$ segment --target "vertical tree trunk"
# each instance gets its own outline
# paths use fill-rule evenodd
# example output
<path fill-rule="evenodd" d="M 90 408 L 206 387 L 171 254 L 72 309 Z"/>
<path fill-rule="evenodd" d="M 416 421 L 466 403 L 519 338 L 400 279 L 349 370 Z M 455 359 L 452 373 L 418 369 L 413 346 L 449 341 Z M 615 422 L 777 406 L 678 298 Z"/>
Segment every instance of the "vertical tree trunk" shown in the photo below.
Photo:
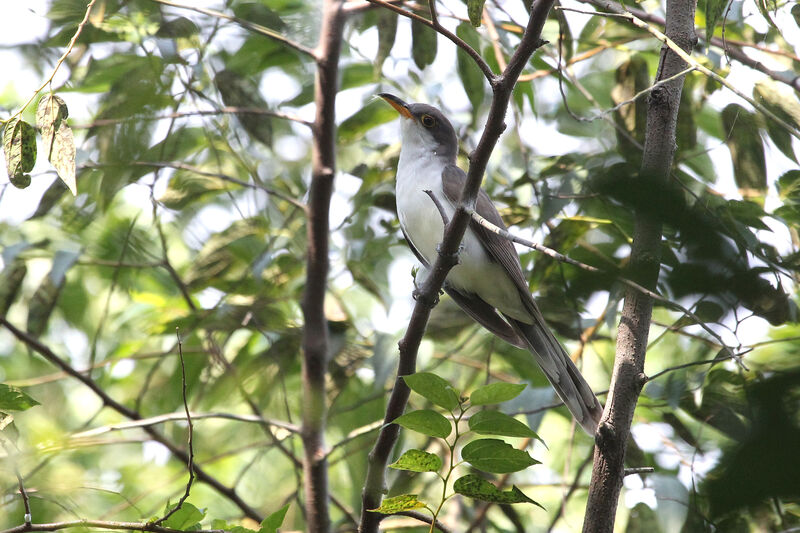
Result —
<path fill-rule="evenodd" d="M 616 355 L 609 395 L 596 438 L 593 469 L 583 529 L 585 533 L 612 532 L 624 474 L 624 456 L 635 407 L 642 387 L 646 380 L 643 370 L 653 303 L 651 298 L 638 291 L 627 289 L 618 331 Z M 680 77 L 654 90 L 649 97 L 646 134 L 640 179 L 662 182 L 668 179 L 676 146 L 676 128 L 678 111 L 684 78 Z M 631 273 L 636 281 L 650 289 L 655 288 L 660 268 L 660 244 L 663 230 L 659 219 L 644 210 L 638 210 L 635 215 L 634 238 L 631 253 Z M 697 41 L 694 29 L 695 0 L 667 0 L 666 35 L 686 51 L 690 51 Z M 665 46 L 662 50 L 656 81 L 669 78 L 687 67 L 686 63 Z"/>
<path fill-rule="evenodd" d="M 328 345 L 327 323 L 324 312 L 324 304 L 329 266 L 329 212 L 335 172 L 336 134 L 335 115 L 335 100 L 337 92 L 338 67 L 344 22 L 341 0 L 324 0 L 319 43 L 315 51 L 317 70 L 315 81 L 316 114 L 313 126 L 312 157 L 312 175 L 307 210 L 307 280 L 302 302 L 304 321 L 302 378 L 303 382 L 303 416 L 302 425 L 304 488 L 307 531 L 313 533 L 327 533 L 330 529 L 328 482 L 326 454 L 324 435 L 327 411 L 325 391 Z"/>

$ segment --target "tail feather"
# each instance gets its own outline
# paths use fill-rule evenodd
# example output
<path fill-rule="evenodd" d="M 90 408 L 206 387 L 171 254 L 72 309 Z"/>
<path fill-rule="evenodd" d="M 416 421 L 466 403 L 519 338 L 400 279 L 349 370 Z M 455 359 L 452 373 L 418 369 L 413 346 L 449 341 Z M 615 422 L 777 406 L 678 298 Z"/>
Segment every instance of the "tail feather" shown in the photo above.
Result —
<path fill-rule="evenodd" d="M 597 398 L 563 347 L 544 324 L 526 324 L 511 318 L 506 317 L 513 328 L 527 343 L 537 362 L 561 399 L 578 422 L 589 435 L 594 435 L 603 410 Z"/>

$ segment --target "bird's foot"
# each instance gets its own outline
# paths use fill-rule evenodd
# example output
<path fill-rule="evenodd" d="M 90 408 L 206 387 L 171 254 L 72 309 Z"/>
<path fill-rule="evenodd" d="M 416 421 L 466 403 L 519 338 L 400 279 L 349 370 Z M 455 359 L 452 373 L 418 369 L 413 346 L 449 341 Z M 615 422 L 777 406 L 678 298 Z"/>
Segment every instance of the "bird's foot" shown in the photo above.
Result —
<path fill-rule="evenodd" d="M 462 242 L 459 246 L 458 250 L 454 254 L 450 254 L 443 252 L 442 247 L 440 242 L 436 247 L 436 250 L 439 255 L 451 261 L 454 266 L 460 263 L 460 254 L 464 251 L 464 246 Z"/>
<path fill-rule="evenodd" d="M 439 303 L 439 295 L 443 293 L 441 290 L 431 298 L 419 287 L 415 287 L 414 291 L 412 292 L 412 296 L 415 301 L 420 301 L 426 305 L 431 308 L 435 306 Z"/>

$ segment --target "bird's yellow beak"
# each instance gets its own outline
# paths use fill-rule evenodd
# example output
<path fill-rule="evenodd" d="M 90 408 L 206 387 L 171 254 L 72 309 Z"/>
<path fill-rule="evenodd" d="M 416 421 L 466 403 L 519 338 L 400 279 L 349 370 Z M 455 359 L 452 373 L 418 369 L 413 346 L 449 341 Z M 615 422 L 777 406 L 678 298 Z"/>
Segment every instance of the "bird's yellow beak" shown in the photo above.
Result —
<path fill-rule="evenodd" d="M 381 93 L 377 95 L 388 102 L 402 117 L 412 119 L 410 118 L 414 118 L 410 111 L 409 112 L 408 106 L 404 101 L 397 97 L 391 94 L 387 93 Z"/>

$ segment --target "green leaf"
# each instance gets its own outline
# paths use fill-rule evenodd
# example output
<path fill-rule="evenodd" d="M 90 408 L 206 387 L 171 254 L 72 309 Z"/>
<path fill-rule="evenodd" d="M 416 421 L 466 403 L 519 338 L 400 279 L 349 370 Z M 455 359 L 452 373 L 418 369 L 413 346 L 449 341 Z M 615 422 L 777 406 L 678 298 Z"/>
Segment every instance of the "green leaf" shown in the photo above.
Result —
<path fill-rule="evenodd" d="M 434 411 L 424 409 L 409 412 L 395 419 L 393 423 L 397 424 L 407 429 L 421 433 L 432 437 L 445 438 L 451 433 L 452 426 L 449 420 L 442 415 Z"/>
<path fill-rule="evenodd" d="M 543 508 L 541 505 L 528 497 L 515 486 L 509 491 L 501 491 L 491 483 L 474 474 L 470 474 L 457 479 L 453 486 L 455 492 L 471 498 L 487 502 L 503 504 L 526 503 L 531 503 Z"/>
<path fill-rule="evenodd" d="M 72 192 L 73 196 L 77 196 L 75 159 L 76 151 L 73 133 L 67 124 L 68 110 L 65 102 L 58 96 L 49 94 L 42 97 L 39 102 L 36 114 L 37 125 L 40 129 L 44 148 L 47 154 L 48 159 L 54 166 L 60 178 Z"/>
<path fill-rule="evenodd" d="M 474 27 L 480 27 L 482 20 L 482 16 L 485 0 L 467 0 L 467 7 L 469 19 L 471 23 Z"/>
<path fill-rule="evenodd" d="M 421 70 L 434 62 L 437 52 L 437 33 L 431 28 L 416 21 L 412 21 L 411 32 L 412 30 L 412 57 L 417 67 Z M 430 19 L 430 12 L 426 6 L 418 12 Z"/>
<path fill-rule="evenodd" d="M 496 382 L 481 387 L 475 390 L 470 397 L 470 402 L 473 406 L 495 404 L 501 403 L 512 399 L 516 397 L 526 388 L 527 384 L 515 384 L 500 382 Z"/>
<path fill-rule="evenodd" d="M 172 19 L 165 19 L 161 24 L 155 35 L 155 37 L 172 39 L 187 38 L 200 32 L 195 23 L 186 17 L 180 16 Z"/>
<path fill-rule="evenodd" d="M 459 403 L 459 399 L 458 392 L 452 387 L 448 381 L 432 373 L 421 372 L 410 375 L 403 376 L 404 382 L 408 385 L 410 389 L 424 397 L 436 405 L 451 411 L 457 407 Z"/>
<path fill-rule="evenodd" d="M 30 176 L 25 177 L 33 168 L 35 164 L 37 151 L 34 127 L 16 117 L 6 124 L 3 131 L 3 148 L 8 176 L 14 186 L 25 189 L 30 183 Z"/>
<path fill-rule="evenodd" d="M 792 90 L 788 90 L 773 80 L 766 79 L 756 83 L 753 90 L 753 98 L 763 105 L 776 116 L 795 128 L 800 128 L 800 102 Z M 774 120 L 766 117 L 765 121 L 767 132 L 772 140 L 784 155 L 796 162 L 798 161 L 794 152 L 791 133 L 785 129 Z"/>
<path fill-rule="evenodd" d="M 253 81 L 231 70 L 221 70 L 215 77 L 214 81 L 224 104 L 231 107 L 267 110 L 268 106 L 261 94 L 257 84 Z M 272 140 L 272 119 L 267 115 L 252 113 L 237 113 L 236 117 L 250 136 L 267 146 L 271 146 Z"/>
<path fill-rule="evenodd" d="M 728 0 L 706 0 L 705 12 L 706 24 L 706 42 L 709 42 L 713 35 L 715 28 L 719 21 L 721 16 L 725 9 L 728 3 Z"/>
<path fill-rule="evenodd" d="M 286 514 L 290 505 L 289 502 L 282 507 L 265 518 L 262 522 L 258 533 L 276 533 L 277 529 L 282 525 Z"/>
<path fill-rule="evenodd" d="M 397 114 L 394 109 L 377 99 L 374 99 L 342 122 L 338 129 L 339 143 L 351 143 L 359 139 L 371 129 L 377 126 L 391 121 L 397 118 Z"/>
<path fill-rule="evenodd" d="M 374 63 L 374 67 L 376 72 L 380 73 L 384 61 L 388 58 L 395 41 L 398 22 L 398 15 L 387 9 L 379 9 L 377 13 L 378 47 Z"/>
<path fill-rule="evenodd" d="M 388 466 L 393 469 L 417 472 L 438 472 L 442 466 L 442 461 L 440 457 L 434 454 L 415 449 L 409 449 L 395 462 Z"/>
<path fill-rule="evenodd" d="M 16 387 L 4 384 L 0 384 L 0 409 L 5 410 L 10 410 L 23 411 L 40 404 L 40 403 Z"/>
<path fill-rule="evenodd" d="M 206 515 L 206 511 L 198 509 L 192 504 L 185 501 L 178 510 L 161 524 L 165 527 L 187 531 L 193 528 L 199 528 L 200 522 Z M 167 512 L 174 508 L 176 506 L 169 506 Z"/>
<path fill-rule="evenodd" d="M 501 440 L 497 439 L 481 439 L 470 442 L 462 449 L 462 458 L 477 469 L 493 473 L 509 473 L 522 470 L 540 462 L 530 457 L 527 451 L 517 449 Z"/>
<path fill-rule="evenodd" d="M 207 196 L 229 189 L 239 187 L 235 185 L 228 184 L 221 179 L 184 170 L 177 170 L 171 177 L 167 188 L 158 200 L 168 208 L 177 210 L 182 209 L 188 205 L 204 198 Z"/>
<path fill-rule="evenodd" d="M 463 84 L 463 87 L 469 99 L 474 110 L 478 110 L 483 101 L 485 92 L 484 79 L 483 74 L 474 61 L 468 54 L 459 48 L 456 53 L 457 57 L 457 70 Z M 456 35 L 476 50 L 480 50 L 480 38 L 476 31 L 469 23 L 463 22 L 458 25 L 456 29 Z"/>
<path fill-rule="evenodd" d="M 370 509 L 369 512 L 376 512 L 384 514 L 394 514 L 403 511 L 425 508 L 426 504 L 418 500 L 416 494 L 405 494 L 384 499 L 379 507 L 375 509 Z"/>
<path fill-rule="evenodd" d="M 25 260 L 17 259 L 10 264 L 7 263 L 0 276 L 0 317 L 5 317 L 9 309 L 15 300 L 27 271 Z"/>
<path fill-rule="evenodd" d="M 766 172 L 766 163 L 763 143 L 759 131 L 759 126 L 754 114 L 737 104 L 729 104 L 721 112 L 722 122 L 727 136 L 726 143 L 730 151 L 734 169 L 734 179 L 744 197 L 763 195 L 767 187 Z"/>
<path fill-rule="evenodd" d="M 533 438 L 538 438 L 538 435 L 524 423 L 504 413 L 497 411 L 481 411 L 470 417 L 468 422 L 471 430 L 484 435 L 496 435 L 512 437 Z"/>

